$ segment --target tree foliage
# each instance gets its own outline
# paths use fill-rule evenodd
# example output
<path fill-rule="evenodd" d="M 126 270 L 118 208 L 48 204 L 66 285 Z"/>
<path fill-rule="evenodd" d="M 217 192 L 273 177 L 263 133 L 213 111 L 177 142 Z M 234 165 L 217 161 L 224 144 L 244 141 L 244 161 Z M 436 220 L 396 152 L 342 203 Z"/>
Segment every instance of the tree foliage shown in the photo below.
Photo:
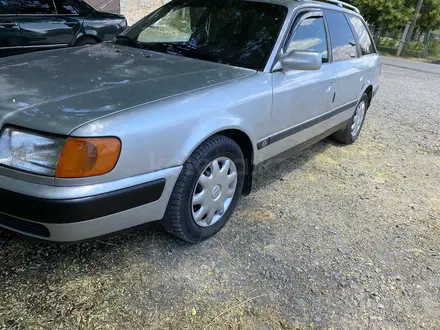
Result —
<path fill-rule="evenodd" d="M 397 31 L 402 29 L 413 16 L 415 6 L 412 2 L 417 2 L 417 0 L 411 0 L 411 5 L 410 5 L 404 0 L 352 0 L 351 2 L 360 9 L 362 14 L 369 25 L 374 25 L 375 27 L 390 31 Z M 440 0 L 426 0 L 429 1 L 440 1 Z"/>
<path fill-rule="evenodd" d="M 397 31 L 402 30 L 407 23 L 413 18 L 415 8 L 418 0 L 352 0 L 351 2 L 360 9 L 362 14 L 369 24 L 387 31 Z M 440 0 L 424 0 L 419 17 L 418 18 L 416 29 L 422 32 L 427 32 L 440 29 Z"/>
<path fill-rule="evenodd" d="M 428 32 L 440 29 L 440 0 L 424 0 L 423 5 L 421 9 L 420 15 L 418 19 L 416 28 L 422 32 Z M 416 0 L 412 0 L 412 5 L 416 5 Z"/>

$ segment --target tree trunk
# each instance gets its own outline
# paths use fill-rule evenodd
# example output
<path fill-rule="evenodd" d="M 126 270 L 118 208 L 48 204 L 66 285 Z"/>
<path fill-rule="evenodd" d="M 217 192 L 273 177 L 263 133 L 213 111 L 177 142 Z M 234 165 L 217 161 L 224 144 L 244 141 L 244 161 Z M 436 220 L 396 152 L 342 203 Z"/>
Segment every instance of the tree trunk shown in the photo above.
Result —
<path fill-rule="evenodd" d="M 410 42 L 417 22 L 418 16 L 420 12 L 424 0 L 418 0 L 417 6 L 414 13 L 414 17 L 409 27 L 403 47 L 402 52 L 403 53 L 405 53 L 408 43 Z"/>
<path fill-rule="evenodd" d="M 398 51 L 397 52 L 397 56 L 401 56 L 404 52 L 407 38 L 409 29 L 410 28 L 410 24 L 408 23 L 405 28 L 400 42 L 399 45 Z"/>
<path fill-rule="evenodd" d="M 374 41 L 376 44 L 377 46 L 379 43 L 381 33 L 381 31 L 380 27 L 375 27 L 373 37 Z"/>

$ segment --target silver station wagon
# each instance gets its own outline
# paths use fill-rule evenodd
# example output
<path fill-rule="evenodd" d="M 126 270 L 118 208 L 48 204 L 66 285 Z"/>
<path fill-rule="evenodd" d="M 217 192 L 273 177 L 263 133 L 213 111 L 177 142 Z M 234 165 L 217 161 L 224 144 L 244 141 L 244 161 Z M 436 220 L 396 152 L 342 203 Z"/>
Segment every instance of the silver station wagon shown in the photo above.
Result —
<path fill-rule="evenodd" d="M 241 0 L 175 0 L 158 9 L 125 31 L 110 43 L 21 55 L 0 60 L 0 226 L 32 237 L 59 242 L 76 242 L 110 234 L 159 219 L 166 230 L 186 241 L 199 242 L 217 233 L 230 218 L 242 194 L 250 194 L 254 172 L 265 162 L 290 150 L 297 151 L 329 135 L 344 144 L 351 144 L 358 138 L 372 99 L 378 89 L 380 60 L 366 24 L 355 7 L 338 1 L 321 2 L 286 0 L 245 1 Z"/>

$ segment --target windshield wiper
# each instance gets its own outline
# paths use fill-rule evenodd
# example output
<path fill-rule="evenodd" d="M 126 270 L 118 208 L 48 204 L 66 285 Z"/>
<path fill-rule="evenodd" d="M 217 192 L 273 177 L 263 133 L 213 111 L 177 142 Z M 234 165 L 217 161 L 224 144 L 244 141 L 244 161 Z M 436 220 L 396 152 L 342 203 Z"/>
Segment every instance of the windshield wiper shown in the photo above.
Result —
<path fill-rule="evenodd" d="M 125 40 L 129 41 L 129 43 L 137 48 L 142 48 L 140 43 L 129 37 L 125 35 L 117 35 L 116 38 L 118 40 Z"/>
<path fill-rule="evenodd" d="M 183 51 L 191 53 L 195 55 L 200 55 L 204 59 L 217 62 L 217 59 L 215 58 L 211 55 L 195 47 L 188 44 L 173 44 L 173 45 L 175 48 L 183 50 Z"/>
<path fill-rule="evenodd" d="M 193 46 L 186 44 L 181 44 L 162 42 L 154 42 L 150 43 L 145 43 L 142 45 L 146 48 L 149 48 L 155 50 L 159 49 L 165 51 L 165 52 L 179 55 L 184 56 L 194 57 L 198 59 L 206 60 L 216 62 L 218 62 L 216 58 L 209 54 Z"/>

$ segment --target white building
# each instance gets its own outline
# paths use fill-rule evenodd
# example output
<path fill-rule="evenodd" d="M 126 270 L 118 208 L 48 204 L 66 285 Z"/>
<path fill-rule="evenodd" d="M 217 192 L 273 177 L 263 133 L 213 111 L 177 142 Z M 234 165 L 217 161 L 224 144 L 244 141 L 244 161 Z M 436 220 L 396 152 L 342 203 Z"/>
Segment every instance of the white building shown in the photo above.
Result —
<path fill-rule="evenodd" d="M 129 25 L 133 24 L 141 18 L 145 16 L 152 11 L 170 0 L 84 0 L 98 10 L 103 11 L 120 13 L 124 15 L 127 19 Z"/>

